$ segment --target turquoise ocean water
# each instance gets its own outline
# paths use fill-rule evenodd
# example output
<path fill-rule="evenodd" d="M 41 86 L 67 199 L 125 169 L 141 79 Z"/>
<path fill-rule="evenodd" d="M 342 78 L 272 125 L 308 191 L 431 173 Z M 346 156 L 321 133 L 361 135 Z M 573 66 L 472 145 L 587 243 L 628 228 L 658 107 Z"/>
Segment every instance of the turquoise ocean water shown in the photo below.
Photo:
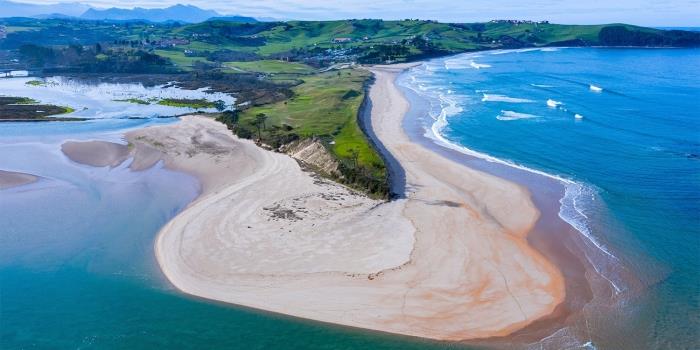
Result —
<path fill-rule="evenodd" d="M 418 118 L 427 137 L 468 154 L 514 165 L 560 178 L 567 186 L 566 195 L 561 202 L 560 217 L 572 224 L 599 254 L 588 257 L 612 286 L 610 316 L 601 315 L 609 333 L 591 337 L 593 346 L 601 348 L 630 348 L 642 345 L 649 348 L 688 349 L 700 347 L 700 120 L 700 49 L 650 49 L 554 48 L 535 50 L 498 51 L 467 54 L 429 61 L 399 78 L 399 84 L 428 101 L 429 115 Z"/>

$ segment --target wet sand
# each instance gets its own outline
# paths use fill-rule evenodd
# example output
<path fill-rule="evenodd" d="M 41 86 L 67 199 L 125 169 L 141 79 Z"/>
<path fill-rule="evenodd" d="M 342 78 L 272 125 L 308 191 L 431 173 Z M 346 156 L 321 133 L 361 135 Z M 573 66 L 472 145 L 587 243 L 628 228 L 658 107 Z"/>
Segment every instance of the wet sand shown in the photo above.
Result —
<path fill-rule="evenodd" d="M 39 177 L 34 175 L 25 173 L 0 170 L 0 190 L 16 187 L 32 183 L 38 181 Z"/>
<path fill-rule="evenodd" d="M 106 166 L 115 167 L 119 165 L 129 158 L 129 150 L 128 146 L 111 142 L 101 141 L 69 141 L 62 144 L 61 149 L 64 154 L 71 160 L 77 163 L 98 167 L 102 167 Z"/>

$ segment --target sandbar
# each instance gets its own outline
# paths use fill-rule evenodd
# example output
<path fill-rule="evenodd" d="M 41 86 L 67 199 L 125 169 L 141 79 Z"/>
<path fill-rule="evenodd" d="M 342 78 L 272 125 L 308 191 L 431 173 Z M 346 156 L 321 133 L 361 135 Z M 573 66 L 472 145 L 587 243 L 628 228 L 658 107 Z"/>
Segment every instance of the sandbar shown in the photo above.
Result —
<path fill-rule="evenodd" d="M 374 200 L 308 172 L 287 155 L 264 150 L 249 141 L 235 138 L 223 125 L 205 117 L 189 116 L 177 124 L 144 128 L 126 135 L 136 147 L 135 162 L 139 159 L 138 144 L 161 150 L 167 166 L 196 175 L 202 183 L 202 194 L 160 230 L 155 245 L 157 260 L 166 277 L 181 291 L 201 297 L 331 323 L 419 337 L 452 341 L 506 336 L 553 312 L 566 296 L 561 272 L 526 241 L 540 214 L 526 188 L 443 157 L 408 139 L 401 126 L 409 105 L 393 82 L 403 67 L 371 67 L 376 79 L 370 90 L 372 130 L 386 149 L 394 156 L 405 172 L 406 196 L 389 202 Z"/>
<path fill-rule="evenodd" d="M 40 177 L 30 174 L 10 171 L 0 170 L 0 190 L 24 185 L 32 183 L 37 181 Z"/>
<path fill-rule="evenodd" d="M 62 152 L 71 160 L 77 163 L 87 165 L 98 167 L 106 167 L 104 166 L 116 167 L 125 161 L 129 156 L 129 150 L 128 146 L 112 142 L 92 140 L 94 141 L 67 141 L 61 145 Z"/>

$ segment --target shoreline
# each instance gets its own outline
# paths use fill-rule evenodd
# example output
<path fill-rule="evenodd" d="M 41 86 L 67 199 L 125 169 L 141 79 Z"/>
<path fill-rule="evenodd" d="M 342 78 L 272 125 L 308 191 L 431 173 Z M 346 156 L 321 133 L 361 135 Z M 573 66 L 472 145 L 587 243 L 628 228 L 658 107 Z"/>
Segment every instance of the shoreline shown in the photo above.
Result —
<path fill-rule="evenodd" d="M 444 139 L 432 125 L 421 124 L 422 118 L 428 114 L 428 100 L 412 88 L 395 82 L 405 96 L 410 101 L 411 109 L 404 121 L 403 126 L 412 141 L 420 144 L 436 153 L 472 168 L 491 174 L 518 184 L 528 189 L 542 215 L 528 236 L 528 242 L 562 270 L 566 284 L 566 299 L 553 313 L 506 337 L 495 337 L 475 342 L 480 345 L 490 345 L 499 344 L 507 347 L 535 342 L 544 347 L 580 346 L 593 345 L 588 331 L 586 309 L 605 306 L 621 291 L 613 280 L 603 274 L 591 259 L 608 256 L 616 261 L 616 257 L 598 243 L 595 237 L 591 237 L 563 213 L 562 209 L 572 187 L 579 190 L 586 186 L 575 181 L 496 158 Z M 636 279 L 630 275 L 624 278 L 625 282 L 635 284 Z M 430 128 L 431 137 L 426 134 L 426 128 Z"/>

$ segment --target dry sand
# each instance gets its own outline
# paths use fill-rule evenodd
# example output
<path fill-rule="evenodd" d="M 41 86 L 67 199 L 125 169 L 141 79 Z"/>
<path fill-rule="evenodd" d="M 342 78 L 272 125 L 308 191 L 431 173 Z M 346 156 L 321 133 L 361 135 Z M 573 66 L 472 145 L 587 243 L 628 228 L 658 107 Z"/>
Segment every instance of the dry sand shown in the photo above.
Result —
<path fill-rule="evenodd" d="M 407 198 L 386 203 L 374 201 L 303 171 L 292 157 L 259 149 L 252 142 L 235 139 L 223 125 L 202 117 L 185 117 L 179 124 L 142 129 L 127 135 L 136 148 L 136 163 L 161 151 L 168 166 L 195 174 L 204 184 L 201 196 L 160 231 L 155 246 L 158 261 L 167 278 L 182 291 L 202 297 L 327 322 L 441 340 L 462 340 L 507 335 L 552 312 L 564 298 L 564 285 L 560 272 L 527 243 L 526 236 L 540 215 L 526 189 L 496 177 L 458 164 L 409 141 L 400 124 L 409 105 L 393 83 L 400 67 L 374 67 L 376 81 L 369 94 L 372 100 L 372 126 L 378 137 L 404 168 L 408 187 Z M 141 156 L 138 149 L 148 149 L 147 156 Z"/>
<path fill-rule="evenodd" d="M 19 186 L 32 183 L 37 181 L 39 177 L 31 174 L 16 172 L 0 170 L 0 190 Z"/>

